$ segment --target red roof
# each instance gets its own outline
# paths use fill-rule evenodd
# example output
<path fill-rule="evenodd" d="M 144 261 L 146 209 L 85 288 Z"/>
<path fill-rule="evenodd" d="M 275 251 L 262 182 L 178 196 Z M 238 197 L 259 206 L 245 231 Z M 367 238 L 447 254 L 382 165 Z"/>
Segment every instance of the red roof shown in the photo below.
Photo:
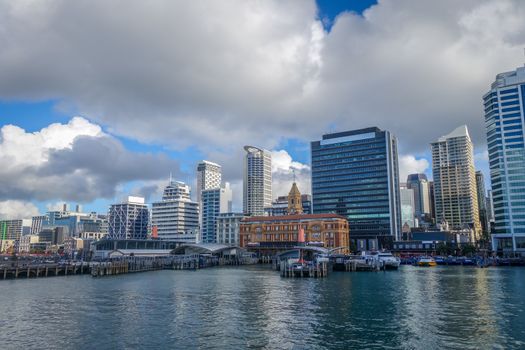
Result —
<path fill-rule="evenodd" d="M 271 221 L 272 222 L 283 221 L 288 220 L 288 221 L 292 220 L 325 219 L 341 219 L 348 220 L 343 216 L 335 214 L 326 213 L 324 214 L 301 214 L 278 216 L 262 216 L 248 217 L 243 219 L 242 222 L 256 222 L 263 221 L 267 222 Z"/>

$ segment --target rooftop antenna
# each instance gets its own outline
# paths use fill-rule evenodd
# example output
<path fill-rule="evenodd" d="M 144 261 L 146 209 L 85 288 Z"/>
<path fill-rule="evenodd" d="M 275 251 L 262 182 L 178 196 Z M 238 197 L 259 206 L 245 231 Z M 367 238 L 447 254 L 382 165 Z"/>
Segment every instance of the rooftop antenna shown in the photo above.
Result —
<path fill-rule="evenodd" d="M 170 170 L 169 182 L 171 185 L 173 178 L 172 177 L 172 173 Z"/>

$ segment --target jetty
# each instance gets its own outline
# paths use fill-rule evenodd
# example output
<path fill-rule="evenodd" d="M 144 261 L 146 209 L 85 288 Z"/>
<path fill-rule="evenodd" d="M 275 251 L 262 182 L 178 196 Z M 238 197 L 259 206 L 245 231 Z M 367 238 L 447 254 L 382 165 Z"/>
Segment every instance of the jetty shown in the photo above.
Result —
<path fill-rule="evenodd" d="M 76 275 L 80 275 L 89 273 L 91 269 L 91 263 L 85 262 L 74 262 L 66 264 L 50 263 L 28 264 L 13 264 L 10 266 L 3 265 L 0 269 L 0 276 L 4 279 L 31 278 Z"/>

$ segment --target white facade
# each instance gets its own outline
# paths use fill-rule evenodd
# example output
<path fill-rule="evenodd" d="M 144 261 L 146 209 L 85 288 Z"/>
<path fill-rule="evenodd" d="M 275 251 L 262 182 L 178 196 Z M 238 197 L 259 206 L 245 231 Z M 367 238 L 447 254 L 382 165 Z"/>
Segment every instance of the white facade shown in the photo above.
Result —
<path fill-rule="evenodd" d="M 243 211 L 245 215 L 252 216 L 264 216 L 264 208 L 272 206 L 272 191 L 271 152 L 252 146 L 245 146 L 244 149 L 246 152 L 244 163 L 243 194 Z"/>
<path fill-rule="evenodd" d="M 42 215 L 40 216 L 33 216 L 32 219 L 31 230 L 31 234 L 36 235 L 41 231 L 44 223 L 47 222 L 48 218 L 46 215 Z"/>
<path fill-rule="evenodd" d="M 498 74 L 489 91 L 483 96 L 486 132 L 490 169 L 494 217 L 494 233 L 492 237 L 493 249 L 502 252 L 519 252 L 525 256 L 525 114 L 525 67 L 520 67 L 513 71 Z"/>
<path fill-rule="evenodd" d="M 204 160 L 198 164 L 197 169 L 197 201 L 200 205 L 201 199 L 201 194 L 203 190 L 218 188 L 220 187 L 222 179 L 221 170 L 221 165 L 208 161 Z"/>
<path fill-rule="evenodd" d="M 239 246 L 240 229 L 240 225 L 241 221 L 245 216 L 241 213 L 222 213 L 217 216 L 216 221 L 216 243 L 235 246 Z"/>
<path fill-rule="evenodd" d="M 197 202 L 191 201 L 190 196 L 190 187 L 183 182 L 171 181 L 165 189 L 163 196 L 161 201 L 152 203 L 152 232 L 156 232 L 159 238 L 192 242 L 196 242 L 198 232 L 199 206 Z"/>
<path fill-rule="evenodd" d="M 225 183 L 224 187 L 214 189 L 210 189 L 202 191 L 202 219 L 200 242 L 205 243 L 216 243 L 216 217 L 221 213 L 227 213 L 232 211 L 232 192 L 229 183 Z"/>
<path fill-rule="evenodd" d="M 481 232 L 481 227 L 479 217 L 476 182 L 473 155 L 473 146 L 466 125 L 459 127 L 449 134 L 440 138 L 432 144 L 432 166 L 434 182 L 436 221 L 447 220 L 452 230 L 464 229 L 468 227 L 475 229 L 475 237 L 472 237 L 472 241 L 477 241 Z"/>
<path fill-rule="evenodd" d="M 415 217 L 415 193 L 413 189 L 406 188 L 406 186 L 401 186 L 400 190 L 401 210 L 401 218 L 402 222 L 401 223 L 403 227 L 406 223 L 410 228 L 417 227 Z"/>
<path fill-rule="evenodd" d="M 123 203 L 111 205 L 108 217 L 108 224 L 109 228 L 108 237 L 112 239 L 146 239 L 148 230 L 149 218 L 149 213 L 147 205 L 144 202 L 144 198 L 131 196 Z"/>
<path fill-rule="evenodd" d="M 31 244 L 38 243 L 39 241 L 39 236 L 37 235 L 32 234 L 28 235 L 21 235 L 18 247 L 18 252 L 21 253 L 30 253 L 31 245 Z"/>

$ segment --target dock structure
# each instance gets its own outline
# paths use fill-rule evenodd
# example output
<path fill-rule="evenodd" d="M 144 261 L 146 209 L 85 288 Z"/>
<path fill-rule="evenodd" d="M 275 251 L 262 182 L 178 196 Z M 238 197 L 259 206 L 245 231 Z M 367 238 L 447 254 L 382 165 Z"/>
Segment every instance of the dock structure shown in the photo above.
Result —
<path fill-rule="evenodd" d="M 328 262 L 318 262 L 302 263 L 285 261 L 281 261 L 279 269 L 281 277 L 290 277 L 292 278 L 297 277 L 301 278 L 306 277 L 320 278 L 328 276 Z"/>
<path fill-rule="evenodd" d="M 384 269 L 382 262 L 378 260 L 371 260 L 367 261 L 363 259 L 351 259 L 351 258 L 344 261 L 344 270 L 348 272 L 367 271 L 379 271 Z"/>
<path fill-rule="evenodd" d="M 0 277 L 3 279 L 32 278 L 57 276 L 78 275 L 89 273 L 91 268 L 90 263 L 84 262 L 75 262 L 77 263 L 65 264 L 52 263 L 48 264 L 37 264 L 23 265 L 3 266 L 0 270 Z"/>

